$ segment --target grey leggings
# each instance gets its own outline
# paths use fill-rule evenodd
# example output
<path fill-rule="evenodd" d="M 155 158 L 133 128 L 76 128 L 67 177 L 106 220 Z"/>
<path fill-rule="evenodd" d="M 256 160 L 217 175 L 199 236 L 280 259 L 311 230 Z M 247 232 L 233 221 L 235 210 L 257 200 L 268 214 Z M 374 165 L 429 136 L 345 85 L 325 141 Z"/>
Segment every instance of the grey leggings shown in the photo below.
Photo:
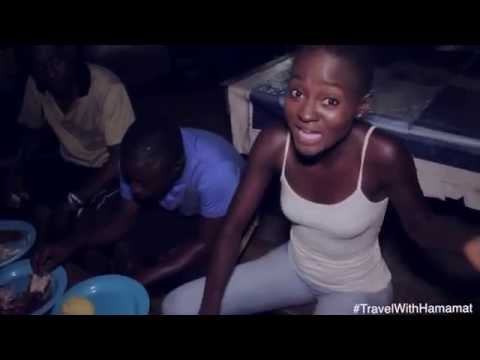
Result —
<path fill-rule="evenodd" d="M 235 269 L 227 286 L 222 303 L 222 314 L 229 315 L 251 314 L 265 312 L 272 310 L 316 302 L 317 304 L 314 313 L 320 315 L 347 315 L 354 314 L 353 308 L 355 304 L 388 305 L 392 303 L 393 293 L 390 283 L 384 290 L 374 293 L 320 291 L 315 288 L 315 292 L 298 276 L 288 254 L 288 245 L 284 244 L 257 260 L 239 265 Z M 193 315 L 198 313 L 205 285 L 205 277 L 183 285 L 169 293 L 162 304 L 162 313 L 169 315 Z"/>

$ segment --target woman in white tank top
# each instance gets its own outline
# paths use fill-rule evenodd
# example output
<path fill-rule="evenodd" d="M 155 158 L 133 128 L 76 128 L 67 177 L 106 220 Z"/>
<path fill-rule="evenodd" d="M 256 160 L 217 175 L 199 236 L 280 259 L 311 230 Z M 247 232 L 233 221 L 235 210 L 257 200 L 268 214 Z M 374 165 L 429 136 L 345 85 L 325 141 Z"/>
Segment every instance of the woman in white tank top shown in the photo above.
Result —
<path fill-rule="evenodd" d="M 361 313 L 358 304 L 386 305 L 392 302 L 391 276 L 381 254 L 378 238 L 388 202 L 395 207 L 409 236 L 425 247 L 440 247 L 463 252 L 474 266 L 480 270 L 480 231 L 433 214 L 428 207 L 419 186 L 412 157 L 405 149 L 388 136 L 356 121 L 368 111 L 373 72 L 364 46 L 317 46 L 304 48 L 296 55 L 285 105 L 286 125 L 263 131 L 252 149 L 247 170 L 234 198 L 217 243 L 207 278 L 188 283 L 170 293 L 163 304 L 164 312 L 170 314 L 228 314 L 246 314 L 317 301 L 316 314 L 346 314 Z M 277 176 L 281 178 L 281 206 L 291 225 L 290 242 L 255 261 L 234 267 L 239 251 L 241 235 L 271 180 Z"/>
<path fill-rule="evenodd" d="M 315 288 L 320 287 L 328 288 L 335 291 L 355 291 L 374 292 L 386 288 L 392 278 L 381 255 L 378 241 L 378 237 L 387 207 L 388 199 L 377 202 L 370 201 L 364 194 L 362 188 L 363 173 L 366 151 L 370 137 L 374 129 L 373 127 L 368 130 L 363 147 L 358 180 L 354 190 L 347 198 L 334 204 L 322 204 L 308 200 L 296 193 L 289 184 L 286 175 L 286 165 L 290 142 L 290 134 L 287 138 L 281 176 L 281 204 L 284 214 L 292 223 L 290 237 L 289 252 L 300 276 Z"/>

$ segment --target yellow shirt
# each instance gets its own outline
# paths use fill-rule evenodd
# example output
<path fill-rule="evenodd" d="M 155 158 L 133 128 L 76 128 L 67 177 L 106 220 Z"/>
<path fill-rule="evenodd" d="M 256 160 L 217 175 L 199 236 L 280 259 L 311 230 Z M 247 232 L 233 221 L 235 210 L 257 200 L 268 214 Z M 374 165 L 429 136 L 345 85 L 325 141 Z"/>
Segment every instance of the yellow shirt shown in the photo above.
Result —
<path fill-rule="evenodd" d="M 77 98 L 67 113 L 63 113 L 56 103 L 52 95 L 47 92 L 41 94 L 31 76 L 27 81 L 23 104 L 18 121 L 20 123 L 31 128 L 39 128 L 44 125 L 45 121 L 50 125 L 60 140 L 60 153 L 65 160 L 87 167 L 99 168 L 107 161 L 109 156 L 107 147 L 120 144 L 128 128 L 135 120 L 133 109 L 125 87 L 117 76 L 107 69 L 97 65 L 87 64 L 90 75 L 90 87 L 84 96 Z"/>

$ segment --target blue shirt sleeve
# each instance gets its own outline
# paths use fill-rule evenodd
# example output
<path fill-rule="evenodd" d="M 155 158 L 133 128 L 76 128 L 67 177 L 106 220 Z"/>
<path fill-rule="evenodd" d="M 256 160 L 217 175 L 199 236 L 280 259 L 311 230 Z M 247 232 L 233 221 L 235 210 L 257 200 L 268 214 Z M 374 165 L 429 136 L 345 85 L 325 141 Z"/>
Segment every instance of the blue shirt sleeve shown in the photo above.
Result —
<path fill-rule="evenodd" d="M 199 188 L 200 192 L 200 215 L 206 218 L 217 218 L 225 216 L 229 208 L 232 199 L 240 182 L 242 173 L 242 167 L 237 166 L 234 164 L 229 162 L 219 164 L 214 167 L 211 166 L 205 170 L 204 174 L 200 180 Z"/>

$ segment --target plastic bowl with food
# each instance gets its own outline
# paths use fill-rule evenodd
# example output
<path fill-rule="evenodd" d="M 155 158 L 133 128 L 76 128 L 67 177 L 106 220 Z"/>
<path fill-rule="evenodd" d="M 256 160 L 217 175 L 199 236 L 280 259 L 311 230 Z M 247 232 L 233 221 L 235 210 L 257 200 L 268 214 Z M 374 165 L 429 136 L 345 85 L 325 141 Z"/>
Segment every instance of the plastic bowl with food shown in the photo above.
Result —
<path fill-rule="evenodd" d="M 150 301 L 147 290 L 138 282 L 131 278 L 119 275 L 104 275 L 88 279 L 76 285 L 68 290 L 63 297 L 55 306 L 52 313 L 56 315 L 148 315 L 150 308 Z"/>
<path fill-rule="evenodd" d="M 19 259 L 23 256 L 31 249 L 35 242 L 36 238 L 36 232 L 34 227 L 30 224 L 26 222 L 13 220 L 0 220 L 0 268 L 12 263 Z"/>
<path fill-rule="evenodd" d="M 47 281 L 43 284 L 45 288 L 37 292 L 32 292 L 33 285 L 32 280 L 33 274 L 29 259 L 16 262 L 0 269 L 0 314 L 7 315 L 42 315 L 48 313 L 61 298 L 65 291 L 67 286 L 67 275 L 64 267 L 59 267 L 47 275 Z"/>

